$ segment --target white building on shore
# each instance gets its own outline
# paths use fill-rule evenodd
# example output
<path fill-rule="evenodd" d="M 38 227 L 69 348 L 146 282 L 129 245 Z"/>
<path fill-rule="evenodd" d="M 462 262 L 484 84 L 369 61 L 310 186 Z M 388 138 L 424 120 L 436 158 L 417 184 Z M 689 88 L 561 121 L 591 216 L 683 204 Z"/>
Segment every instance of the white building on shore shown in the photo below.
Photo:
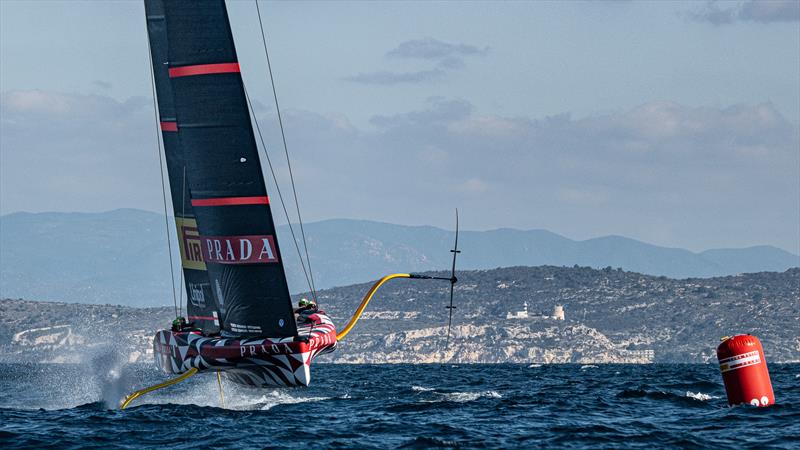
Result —
<path fill-rule="evenodd" d="M 565 313 L 563 305 L 555 305 L 551 315 L 547 315 L 546 313 L 539 313 L 533 316 L 528 309 L 528 303 L 524 302 L 521 310 L 515 311 L 509 311 L 506 316 L 507 321 L 508 320 L 536 319 L 541 320 L 556 320 L 565 321 Z"/>
<path fill-rule="evenodd" d="M 507 319 L 529 319 L 528 306 L 527 302 L 523 302 L 523 309 L 520 311 L 508 312 L 506 318 Z"/>

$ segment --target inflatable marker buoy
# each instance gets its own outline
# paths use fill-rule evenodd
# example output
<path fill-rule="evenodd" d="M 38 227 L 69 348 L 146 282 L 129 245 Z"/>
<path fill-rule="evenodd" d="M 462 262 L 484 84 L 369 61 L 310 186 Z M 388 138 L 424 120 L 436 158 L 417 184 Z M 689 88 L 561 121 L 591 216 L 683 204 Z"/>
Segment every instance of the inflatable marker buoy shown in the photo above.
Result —
<path fill-rule="evenodd" d="M 761 342 L 753 335 L 737 335 L 732 337 L 724 337 L 717 349 L 717 355 L 729 405 L 748 404 L 755 406 L 764 407 L 774 404 L 775 400 L 773 391 Z"/>

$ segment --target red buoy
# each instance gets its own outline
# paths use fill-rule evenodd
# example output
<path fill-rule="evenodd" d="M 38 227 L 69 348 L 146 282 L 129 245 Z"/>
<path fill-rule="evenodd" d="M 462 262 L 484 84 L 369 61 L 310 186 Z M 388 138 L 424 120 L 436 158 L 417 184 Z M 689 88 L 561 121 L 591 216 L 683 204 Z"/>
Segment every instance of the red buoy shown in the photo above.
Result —
<path fill-rule="evenodd" d="M 774 404 L 775 399 L 762 346 L 758 338 L 751 335 L 737 335 L 732 337 L 724 337 L 717 349 L 717 355 L 729 405 L 748 404 L 755 406 L 763 407 Z"/>

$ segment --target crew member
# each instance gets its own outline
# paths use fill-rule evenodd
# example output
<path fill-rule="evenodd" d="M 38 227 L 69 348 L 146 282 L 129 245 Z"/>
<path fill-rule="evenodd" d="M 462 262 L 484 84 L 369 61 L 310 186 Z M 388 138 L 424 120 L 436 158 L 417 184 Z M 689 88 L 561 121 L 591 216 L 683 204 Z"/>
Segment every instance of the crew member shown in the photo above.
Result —
<path fill-rule="evenodd" d="M 293 311 L 297 314 L 298 314 L 302 311 L 312 307 L 313 304 L 315 306 L 313 302 L 304 297 L 299 300 L 298 304 L 298 308 L 297 308 Z"/>
<path fill-rule="evenodd" d="M 175 332 L 190 331 L 199 331 L 196 327 L 194 322 L 187 322 L 185 318 L 180 316 L 173 320 L 171 329 Z"/>
<path fill-rule="evenodd" d="M 187 323 L 185 318 L 181 316 L 179 316 L 172 321 L 172 328 L 171 328 L 173 332 L 178 332 L 182 331 L 187 327 Z"/>
<path fill-rule="evenodd" d="M 299 306 L 295 311 L 298 316 L 296 320 L 300 323 L 313 323 L 315 324 L 321 322 L 317 314 L 319 312 L 318 307 L 315 301 L 303 298 L 299 301 L 298 306 Z"/>

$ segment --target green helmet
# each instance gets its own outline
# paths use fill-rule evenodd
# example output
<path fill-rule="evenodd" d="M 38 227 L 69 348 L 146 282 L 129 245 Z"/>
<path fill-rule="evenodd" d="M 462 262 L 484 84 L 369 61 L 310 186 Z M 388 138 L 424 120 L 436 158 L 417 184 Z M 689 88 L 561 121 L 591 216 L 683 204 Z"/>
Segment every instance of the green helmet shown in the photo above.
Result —
<path fill-rule="evenodd" d="M 306 298 L 302 298 L 298 303 L 299 307 L 302 307 L 311 306 L 313 303 L 307 299 Z"/>

